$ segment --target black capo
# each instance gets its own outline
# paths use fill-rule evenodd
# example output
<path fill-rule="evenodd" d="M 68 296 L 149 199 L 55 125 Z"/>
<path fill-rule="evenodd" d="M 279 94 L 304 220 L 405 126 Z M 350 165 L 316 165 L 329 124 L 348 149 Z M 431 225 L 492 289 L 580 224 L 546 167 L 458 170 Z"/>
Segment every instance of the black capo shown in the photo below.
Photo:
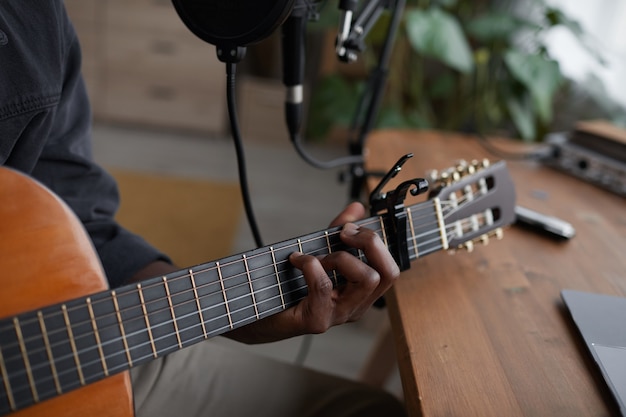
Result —
<path fill-rule="evenodd" d="M 403 164 L 414 155 L 411 153 L 403 156 L 383 178 L 378 185 L 370 195 L 370 211 L 372 215 L 379 215 L 385 213 L 384 220 L 386 230 L 389 242 L 388 246 L 401 271 L 403 271 L 410 268 L 410 263 L 407 240 L 407 234 L 406 213 L 404 201 L 409 191 L 414 197 L 427 191 L 429 186 L 427 180 L 421 178 L 417 178 L 403 182 L 392 191 L 384 193 L 381 191 L 385 185 L 400 172 Z"/>

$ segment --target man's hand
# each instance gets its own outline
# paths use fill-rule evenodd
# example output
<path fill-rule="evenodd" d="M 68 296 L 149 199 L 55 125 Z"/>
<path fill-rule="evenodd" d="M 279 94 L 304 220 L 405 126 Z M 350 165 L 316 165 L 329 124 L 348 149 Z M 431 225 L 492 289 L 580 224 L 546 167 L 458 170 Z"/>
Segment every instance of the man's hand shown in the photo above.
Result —
<path fill-rule="evenodd" d="M 359 228 L 353 222 L 364 217 L 365 209 L 360 203 L 352 203 L 331 223 L 331 227 L 344 225 L 339 236 L 342 242 L 348 246 L 363 251 L 368 261 L 368 265 L 346 251 L 337 251 L 323 257 L 317 257 L 296 252 L 290 256 L 291 264 L 302 271 L 308 287 L 308 294 L 301 302 L 285 311 L 230 332 L 224 335 L 246 343 L 257 343 L 270 342 L 308 333 L 321 333 L 336 325 L 357 320 L 369 309 L 374 302 L 388 290 L 399 275 L 399 269 L 385 245 L 376 233 L 366 228 Z M 345 278 L 346 285 L 334 289 L 327 272 L 335 270 Z"/>

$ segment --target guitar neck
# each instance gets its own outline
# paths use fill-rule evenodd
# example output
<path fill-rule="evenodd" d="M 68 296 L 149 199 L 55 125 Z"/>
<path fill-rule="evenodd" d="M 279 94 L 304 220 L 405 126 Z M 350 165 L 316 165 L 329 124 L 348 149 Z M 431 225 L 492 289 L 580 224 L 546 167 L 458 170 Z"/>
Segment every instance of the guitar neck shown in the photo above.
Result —
<path fill-rule="evenodd" d="M 363 252 L 345 247 L 339 239 L 339 227 L 317 232 L 152 279 L 33 311 L 0 321 L 0 376 L 0 414 L 22 408 L 77 388 L 284 310 L 298 303 L 307 293 L 307 286 L 301 272 L 290 265 L 288 258 L 294 250 L 313 255 L 323 255 L 345 249 L 366 262 Z M 438 199 L 433 199 L 406 209 L 408 218 L 407 227 L 409 258 L 414 259 L 445 247 L 446 239 Z M 393 252 L 394 243 L 388 241 L 388 233 L 383 216 L 376 216 L 358 222 L 360 226 L 374 230 Z M 329 276 L 336 286 L 341 285 L 342 277 L 332 272 Z"/>
<path fill-rule="evenodd" d="M 292 267 L 287 257 L 295 251 L 317 256 L 344 250 L 367 262 L 362 252 L 345 246 L 339 239 L 340 228 L 331 228 L 145 281 L 94 294 L 0 320 L 0 416 L 16 411 L 72 390 L 279 312 L 296 304 L 307 295 L 306 282 L 300 271 Z M 392 253 L 403 263 L 449 247 L 470 246 L 475 239 L 487 240 L 489 234 L 513 222 L 515 201 L 514 187 L 504 162 L 474 170 L 475 166 L 453 171 L 437 189 L 437 197 L 407 208 L 397 207 L 398 211 L 360 220 L 359 225 L 377 233 Z M 335 286 L 341 286 L 344 278 L 331 271 L 329 275 Z"/>

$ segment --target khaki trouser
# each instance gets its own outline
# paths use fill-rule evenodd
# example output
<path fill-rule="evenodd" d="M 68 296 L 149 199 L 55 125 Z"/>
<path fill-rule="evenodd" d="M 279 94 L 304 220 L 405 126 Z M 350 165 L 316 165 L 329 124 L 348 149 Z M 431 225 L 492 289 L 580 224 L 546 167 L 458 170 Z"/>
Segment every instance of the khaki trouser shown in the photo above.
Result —
<path fill-rule="evenodd" d="M 137 417 L 201 417 L 239 416 L 272 417 L 291 416 L 295 417 L 330 416 L 379 416 L 390 417 L 407 415 L 403 407 L 397 399 L 388 393 L 348 380 L 280 362 L 241 350 L 231 349 L 209 340 L 192 346 L 131 370 Z"/>

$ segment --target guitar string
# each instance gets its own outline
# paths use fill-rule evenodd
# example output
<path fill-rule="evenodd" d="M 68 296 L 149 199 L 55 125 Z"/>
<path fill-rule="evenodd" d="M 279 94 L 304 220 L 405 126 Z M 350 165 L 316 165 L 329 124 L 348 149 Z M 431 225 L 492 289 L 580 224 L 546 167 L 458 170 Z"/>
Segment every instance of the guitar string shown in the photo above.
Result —
<path fill-rule="evenodd" d="M 274 277 L 274 273 L 267 275 L 253 279 L 256 281 L 260 281 L 268 277 Z M 176 293 L 171 295 L 172 297 L 181 295 L 186 292 L 193 291 L 193 290 L 187 290 Z M 90 321 L 74 323 L 73 322 L 72 327 L 76 327 L 82 324 L 89 323 Z M 258 293 L 266 290 L 271 289 L 276 286 L 266 287 L 256 291 Z M 238 285 L 228 289 L 232 290 L 239 286 L 248 286 L 248 283 L 242 283 Z M 188 303 L 192 303 L 196 300 L 192 299 L 184 302 L 177 305 L 178 306 Z M 255 270 L 251 270 L 245 274 L 239 274 L 239 276 L 246 275 L 250 275 Z M 220 291 L 213 293 L 206 294 L 205 297 L 217 294 Z M 135 317 L 128 319 L 131 320 L 139 319 L 142 317 Z M 187 275 L 183 277 L 176 277 L 179 278 L 188 278 L 191 276 Z M 63 328 L 57 331 L 62 332 L 67 329 Z M 150 313 L 153 314 L 160 312 L 157 310 Z M 158 299 L 150 301 L 154 302 L 158 302 L 160 300 Z M 324 250 L 327 248 L 321 248 L 318 250 Z M 217 284 L 215 283 L 209 283 L 208 285 Z M 127 309 L 132 309 L 137 307 L 131 307 Z M 361 257 L 364 256 L 360 254 L 357 256 Z M 230 302 L 236 301 L 231 299 Z M 244 295 L 245 298 L 249 295 Z M 165 308 L 160 311 L 166 310 Z M 413 241 L 414 239 L 417 237 L 413 237 Z M 161 301 L 166 298 L 162 298 Z M 51 331 L 50 334 L 54 334 Z M 285 271 L 279 271 L 282 272 L 287 272 Z M 104 317 L 99 317 L 100 319 Z M 411 239 L 407 239 L 407 241 L 409 240 Z M 421 236 L 416 236 L 419 237 Z M 261 268 L 257 269 L 258 270 Z M 254 288 L 253 291 L 254 293 Z M 111 325 L 114 326 L 116 325 Z"/>
<path fill-rule="evenodd" d="M 127 362 L 116 366 L 108 367 L 110 374 L 114 373 L 118 370 L 124 370 L 129 366 Z M 21 385 L 23 386 L 12 387 L 12 392 L 15 393 L 26 390 L 30 391 L 33 388 L 29 385 Z M 57 373 L 57 378 L 76 371 L 78 367 L 74 366 Z M 164 348 L 158 349 L 157 355 L 162 354 L 179 345 L 177 342 Z M 184 340 L 187 345 L 199 339 L 205 339 L 204 334 L 193 338 Z M 229 323 L 211 332 L 217 334 L 230 328 Z M 101 363 L 99 359 L 95 359 L 94 361 L 81 364 L 82 368 Z M 151 353 L 135 359 L 136 363 L 154 356 Z M 109 360 L 116 356 L 124 355 L 126 352 L 118 352 L 111 355 L 106 355 L 105 358 Z M 65 355 L 67 356 L 55 358 L 55 361 L 59 361 L 72 358 L 74 354 Z M 265 315 L 273 311 L 282 309 L 282 304 L 264 312 Z M 139 345 L 135 345 L 131 350 L 136 350 L 149 344 L 151 342 L 146 342 Z M 237 326 L 250 320 L 251 316 L 232 324 Z M 154 339 L 155 343 L 168 337 L 174 336 L 172 332 L 171 334 Z M 94 374 L 94 378 L 98 379 L 105 375 L 103 370 L 96 374 Z M 53 379 L 53 375 L 39 379 L 44 383 Z M 39 396 L 44 397 L 50 394 L 56 394 L 52 390 L 49 392 L 41 392 Z M 306 288 L 306 284 L 289 292 L 294 293 Z M 199 323 L 182 330 L 188 331 L 202 325 Z M 227 316 L 226 314 L 210 320 L 208 322 L 219 320 Z M 32 368 L 33 371 L 49 364 L 42 364 Z M 302 297 L 290 302 L 290 306 L 296 303 L 303 298 Z M 166 324 L 170 324 L 174 321 L 171 320 L 166 323 L 160 323 L 158 326 Z M 303 279 L 302 274 L 294 279 Z M 278 297 L 274 297 L 263 302 L 268 302 Z M 148 330 L 146 329 L 135 333 L 142 333 Z M 81 386 L 77 382 L 76 387 Z M 120 341 L 121 337 L 115 340 Z M 152 329 L 157 326 L 151 326 Z M 115 342 L 112 339 L 110 343 Z M 127 337 L 131 337 L 130 333 Z M 197 315 L 197 313 L 192 314 Z"/>
<path fill-rule="evenodd" d="M 371 225 L 380 226 L 380 217 L 371 217 L 358 224 L 366 227 Z M 318 241 L 324 241 L 327 235 L 322 235 L 306 240 L 300 240 L 300 244 L 304 245 L 310 243 L 314 243 Z M 242 261 L 242 257 L 227 263 L 220 263 L 220 269 L 224 269 L 232 265 L 239 265 Z M 203 273 L 216 271 L 218 266 L 213 266 L 192 272 L 195 276 Z M 144 292 L 152 288 L 161 287 L 163 281 L 158 281 L 141 288 Z M 168 283 L 173 284 L 179 280 L 191 278 L 188 273 L 168 280 Z M 252 255 L 247 258 L 251 263 L 256 257 L 266 256 L 270 253 L 268 252 Z M 228 280 L 239 278 L 246 273 L 240 273 L 226 278 L 222 281 L 227 284 Z M 110 298 L 105 298 L 100 300 L 93 300 L 93 306 L 96 307 L 98 303 L 108 302 Z M 288 248 L 293 247 L 297 248 L 299 246 L 297 242 L 278 249 L 282 251 Z M 72 307 L 67 309 L 68 313 L 83 308 L 83 306 Z M 340 234 L 340 229 L 334 232 L 329 233 L 329 237 L 333 238 Z M 289 263 L 288 260 L 276 262 L 276 266 L 282 266 Z M 46 315 L 46 317 L 55 317 L 55 315 L 62 315 L 61 312 L 54 312 Z M 13 326 L 10 324 L 0 330 L 1 331 L 12 330 Z M 37 318 L 33 318 L 24 322 L 25 325 L 31 323 L 36 322 Z M 332 249 L 342 245 L 340 241 L 330 246 Z M 372 230 L 376 233 L 381 233 L 383 229 L 377 228 Z M 137 290 L 135 286 L 126 287 L 129 291 Z M 219 282 L 212 282 L 204 285 L 212 285 L 219 284 Z M 420 208 L 420 210 L 425 211 L 429 209 L 429 207 Z M 118 298 L 125 294 L 123 293 L 117 293 Z M 418 219 L 426 217 L 422 215 L 415 218 Z M 163 300 L 163 299 L 150 300 L 156 302 Z M 116 290 L 124 290 L 124 286 Z M 202 285 L 197 288 L 202 290 Z M 209 262 L 206 264 L 211 264 L 214 262 Z M 115 315 L 115 313 L 110 313 L 110 315 Z M 265 248 L 269 249 L 269 246 Z M 82 323 L 76 323 L 77 325 Z"/>
<path fill-rule="evenodd" d="M 205 337 L 204 335 L 200 335 L 190 339 L 186 339 L 185 342 L 187 344 L 195 343 L 195 340 L 200 339 L 204 339 Z M 179 344 L 177 343 L 160 350 L 157 355 L 161 353 L 166 352 L 172 348 L 177 346 Z M 214 333 L 217 331 L 221 332 L 230 328 L 230 325 L 226 325 L 211 332 Z M 267 315 L 274 310 L 281 309 L 283 305 L 279 305 L 263 313 Z M 249 317 L 234 323 L 234 325 L 238 325 L 245 322 L 250 320 L 253 317 Z M 115 366 L 109 369 L 114 370 L 117 368 L 124 369 L 129 365 L 125 364 L 120 364 L 119 366 Z M 147 358 L 152 357 L 152 354 L 149 354 L 135 360 L 137 361 L 141 361 Z M 16 393 L 21 390 L 28 389 L 32 388 L 29 386 L 17 387 Z M 90 363 L 82 364 L 82 367 L 92 365 L 99 362 L 99 359 Z M 187 331 L 192 329 L 202 324 L 200 323 L 182 330 Z M 60 374 L 60 375 L 71 372 L 77 370 L 77 366 L 76 369 L 68 369 Z M 119 356 L 119 354 L 124 354 L 123 353 L 116 353 L 115 355 L 111 355 L 107 356 L 107 359 L 111 359 L 114 356 Z M 300 290 L 306 287 L 306 284 L 292 291 L 295 292 Z M 293 301 L 292 303 L 295 303 L 303 298 L 303 297 Z M 450 237 L 454 235 L 454 233 L 446 233 Z M 102 371 L 100 376 L 104 376 L 104 371 Z M 139 345 L 134 347 L 136 349 L 142 346 Z M 157 340 L 161 339 L 169 336 L 165 336 L 158 339 Z M 142 331 L 143 332 L 147 331 L 147 329 Z M 303 277 L 300 275 L 299 279 Z M 265 300 L 264 302 L 272 300 Z M 148 344 L 147 342 L 142 345 Z M 43 395 L 47 395 L 44 392 Z M 168 335 L 172 336 L 173 334 Z M 95 376 L 98 377 L 98 375 Z"/>
<path fill-rule="evenodd" d="M 261 292 L 271 290 L 280 286 L 288 285 L 289 283 L 302 277 L 298 276 L 290 280 L 279 281 L 281 282 L 254 291 L 255 294 L 260 294 Z M 270 278 L 276 282 L 276 273 L 272 273 L 252 279 L 254 283 Z M 199 297 L 200 300 L 216 295 L 222 295 L 221 287 L 216 291 L 212 292 Z M 66 327 L 61 328 L 46 332 L 47 335 L 52 336 L 58 333 L 67 333 Z M 155 315 L 161 313 L 170 311 L 169 306 L 158 310 L 150 311 L 149 315 Z M 245 282 L 228 288 L 229 292 L 238 288 L 249 286 L 249 282 Z M 82 325 L 90 324 L 92 320 L 72 323 L 72 328 L 78 327 Z M 228 302 L 232 303 L 244 298 L 250 297 L 249 293 L 238 297 L 229 299 Z M 223 302 L 201 310 L 205 312 L 213 308 L 218 308 L 223 306 L 227 303 Z M 187 293 L 192 293 L 194 290 L 185 290 L 180 292 L 171 294 L 171 298 Z M 119 326 L 119 322 L 108 326 L 102 327 L 98 330 L 103 331 L 109 328 Z M 195 303 L 195 298 L 176 305 L 177 307 L 186 304 L 191 304 Z M 219 282 L 210 282 L 203 287 L 219 286 Z M 116 316 L 116 312 L 98 317 L 98 319 Z M 32 341 L 39 338 L 37 335 L 29 338 L 24 339 L 25 343 Z M 156 303 L 167 299 L 167 296 L 150 301 Z M 430 241 L 420 241 L 422 245 L 428 244 L 439 239 L 434 239 Z M 89 337 L 90 333 L 78 335 L 75 340 L 80 340 L 81 336 Z M 435 230 L 423 234 L 421 237 L 439 232 Z M 143 316 L 137 316 L 128 320 L 143 320 Z M 320 248 L 315 252 L 311 252 L 314 256 L 317 252 L 324 251 L 326 248 Z M 138 306 L 126 308 L 126 311 L 141 308 Z M 183 316 L 177 317 L 177 319 L 183 319 L 196 312 Z M 252 273 L 268 267 L 264 267 L 249 271 Z M 52 347 L 65 343 L 62 341 L 57 344 L 51 344 Z M 18 345 L 15 343 L 12 345 L 5 345 L 5 347 L 14 347 Z M 14 356 L 9 358 L 9 360 L 19 358 L 19 356 Z M 282 270 L 278 274 L 289 272 L 286 270 Z M 134 286 L 132 291 L 139 291 Z M 163 326 L 170 322 L 162 322 Z M 237 276 L 243 276 L 247 274 L 240 274 Z M 289 262 L 283 260 L 283 264 Z M 358 256 L 362 258 L 363 254 Z M 187 275 L 188 279 L 191 276 Z M 409 241 L 414 239 L 407 239 Z M 159 326 L 152 326 L 154 328 Z"/>
<path fill-rule="evenodd" d="M 201 326 L 201 323 L 197 323 L 190 327 L 182 330 L 184 331 L 188 331 L 193 329 L 194 327 Z M 206 322 L 207 323 L 224 318 L 227 315 L 222 315 L 222 316 L 214 318 Z M 159 326 L 167 324 L 171 324 L 174 320 L 171 320 L 165 323 L 161 323 L 156 326 L 151 326 L 151 328 L 155 328 Z M 186 340 L 185 339 L 185 343 L 189 343 L 194 340 L 200 338 L 205 338 L 201 335 L 195 338 Z M 96 359 L 94 362 L 82 364 L 82 367 L 88 366 L 100 362 Z M 268 310 L 263 313 L 267 315 L 267 313 L 273 310 L 283 308 L 279 305 L 272 309 Z M 67 359 L 72 357 L 72 355 L 67 355 L 66 357 L 62 357 L 56 358 L 57 362 L 59 360 Z M 292 291 L 292 293 L 300 290 L 306 287 L 306 284 Z M 144 344 L 134 346 L 135 349 L 142 347 L 149 343 L 149 342 L 142 343 Z M 106 359 L 111 359 L 112 357 L 120 354 L 124 354 L 123 352 L 112 355 L 108 355 Z M 173 333 L 154 340 L 157 341 L 166 337 L 169 337 L 173 335 Z M 227 325 L 217 330 L 221 331 L 230 327 L 231 326 Z M 139 333 L 143 333 L 147 331 L 147 329 L 146 329 L 135 332 L 135 334 Z M 278 297 L 274 297 L 264 301 L 265 302 L 271 301 Z M 121 337 L 116 340 L 108 341 L 111 343 L 121 340 Z M 170 347 L 160 350 L 164 351 L 168 351 Z M 177 319 L 179 320 L 184 318 L 187 316 L 182 316 Z M 73 370 L 71 368 L 66 371 L 71 373 Z M 47 364 L 41 364 L 39 367 L 47 366 Z M 195 315 L 199 313 L 195 312 L 188 315 Z M 296 279 L 300 279 L 303 277 L 301 276 L 294 278 Z M 235 313 L 239 311 L 244 310 L 239 308 Z M 134 334 L 128 334 L 127 337 L 130 337 Z M 63 372 L 59 374 L 60 376 L 66 372 Z M 80 352 L 85 353 L 86 349 Z M 211 333 L 215 333 L 214 329 Z M 249 320 L 248 319 L 244 319 L 243 321 Z M 26 390 L 30 387 L 25 387 Z M 450 235 L 454 235 L 451 232 Z M 125 364 L 120 366 L 126 366 Z M 234 324 L 239 324 L 240 322 Z M 138 359 L 141 360 L 142 358 Z"/>
<path fill-rule="evenodd" d="M 456 226 L 461 222 L 457 221 L 455 224 L 448 226 L 444 221 L 444 229 L 450 229 L 453 230 L 457 228 Z M 474 221 L 471 221 L 471 223 L 474 229 L 475 229 L 476 222 L 475 221 L 476 215 L 472 215 Z M 189 276 L 185 276 L 187 277 L 173 277 L 172 281 L 173 280 L 176 279 L 180 279 L 189 278 Z M 453 203 L 455 204 L 451 204 L 452 207 L 457 207 L 459 202 L 460 201 L 457 201 Z M 450 233 L 446 230 L 446 235 L 449 237 L 454 235 L 454 233 Z M 411 240 L 415 240 L 415 236 L 414 235 L 412 239 L 410 238 L 406 240 L 408 244 Z M 225 327 L 226 329 L 231 326 L 231 329 L 234 325 L 231 321 L 230 326 Z M 329 254 L 332 250 L 332 245 L 329 245 Z M 306 284 L 298 289 L 294 290 L 297 291 L 307 286 L 306 285 Z M 328 239 L 328 231 L 323 238 Z M 416 243 L 415 247 L 416 253 L 416 258 L 417 256 L 417 247 L 418 245 Z M 196 338 L 190 340 L 186 340 L 185 343 L 189 343 Z M 172 321 L 175 321 L 176 319 L 172 313 Z M 298 244 L 301 250 L 301 242 L 299 239 Z M 268 312 L 274 310 L 272 309 L 263 313 L 263 314 L 267 314 Z M 358 256 L 361 257 L 361 251 L 358 251 Z M 448 214 L 447 212 L 443 217 L 448 217 L 449 212 Z M 301 275 L 300 277 L 296 277 L 295 279 L 301 279 L 302 277 Z M 277 308 L 281 308 L 280 304 L 279 306 L 275 307 L 275 309 Z M 183 330 L 183 331 L 188 330 L 190 329 L 188 328 L 184 329 Z M 390 249 L 391 249 L 391 245 L 387 244 Z M 255 290 L 251 287 L 252 293 Z M 206 336 L 206 332 L 205 331 L 205 336 L 201 336 L 201 337 L 205 337 Z M 79 365 L 77 361 L 77 370 Z M 249 275 L 249 271 L 245 272 Z M 410 211 L 410 208 L 408 208 L 407 211 Z M 126 366 L 122 364 L 121 366 L 125 367 Z M 413 224 L 411 224 L 411 228 L 413 227 Z M 177 344 L 180 344 L 180 339 L 179 337 L 179 343 Z M 188 272 L 193 273 L 191 270 Z M 377 232 L 381 230 L 379 230 L 374 231 Z M 229 301 L 225 301 L 226 304 Z M 238 325 L 240 323 L 234 323 Z M 72 327 L 71 323 L 69 327 Z M 379 221 L 381 220 L 379 216 Z M 411 229 L 412 234 L 413 230 Z M 257 315 L 258 317 L 258 313 L 257 311 Z M 202 318 L 201 316 L 201 320 L 202 322 Z M 178 333 L 178 329 L 176 329 L 177 331 Z M 29 388 L 31 387 L 27 387 L 27 389 Z M 446 205 L 448 204 L 443 204 Z M 277 297 L 272 297 L 275 298 Z M 268 300 L 264 301 L 265 302 Z M 245 318 L 244 321 L 246 320 Z M 196 326 L 198 325 L 193 325 Z"/>
<path fill-rule="evenodd" d="M 130 365 L 122 363 L 122 364 L 108 368 L 111 374 L 112 373 L 125 369 Z M 176 347 L 179 343 L 173 343 L 173 344 L 158 351 L 157 355 L 163 354 L 171 349 Z M 188 344 L 193 344 L 196 340 L 205 338 L 204 334 L 185 341 Z M 30 385 L 24 385 L 14 390 L 13 392 L 18 392 L 31 389 Z M 153 354 L 148 354 L 136 359 L 137 362 L 151 358 Z M 213 333 L 217 331 L 219 333 L 230 328 L 230 325 L 226 325 L 213 331 Z M 75 369 L 66 369 L 57 375 L 60 376 L 77 370 L 77 366 Z M 269 314 L 274 310 L 280 310 L 283 305 L 279 305 L 265 312 L 265 314 Z M 251 318 L 247 318 L 232 324 L 237 326 L 249 320 Z M 83 364 L 83 367 L 92 365 L 100 362 L 98 359 L 89 363 Z M 50 394 L 55 395 L 56 391 L 51 391 L 47 393 L 41 393 L 42 398 Z M 125 355 L 121 352 L 113 355 L 109 355 L 104 359 L 110 359 L 114 356 Z M 99 375 L 95 375 L 95 379 L 105 376 L 104 371 L 100 371 Z M 189 330 L 200 325 L 201 324 L 197 324 L 182 331 Z M 296 292 L 306 287 L 305 285 L 291 292 Z M 291 302 L 294 304 L 299 301 L 304 297 L 298 299 Z M 455 234 L 453 233 L 447 233 L 449 238 Z M 158 340 L 169 336 L 164 336 L 156 340 Z M 81 386 L 77 382 L 76 387 Z M 150 342 L 147 342 L 142 345 L 145 345 Z M 141 346 L 135 346 L 136 349 Z M 50 377 L 44 379 L 50 380 Z M 303 278 L 301 276 L 297 278 Z M 66 389 L 67 392 L 70 389 Z"/>
<path fill-rule="evenodd" d="M 234 279 L 234 277 L 239 277 L 252 274 L 254 272 L 267 267 L 267 266 L 253 270 L 251 270 L 247 273 L 242 273 L 228 278 L 230 279 Z M 254 279 L 255 283 L 269 277 L 273 277 L 277 274 L 272 273 Z M 177 293 L 171 294 L 171 298 L 182 295 L 188 292 L 193 292 L 193 289 L 189 290 L 185 290 Z M 240 286 L 249 286 L 248 281 L 228 288 L 230 292 Z M 72 327 L 77 327 L 91 322 L 91 320 L 85 320 L 87 321 L 72 323 Z M 66 331 L 65 327 L 46 333 L 53 336 L 55 332 L 64 332 Z M 271 285 L 273 286 L 266 287 L 252 292 L 258 293 L 261 291 L 272 289 L 278 285 Z M 218 291 L 204 295 L 203 297 L 207 297 L 221 293 L 221 287 Z M 157 314 L 163 311 L 169 310 L 167 307 L 160 310 L 151 311 L 150 314 Z M 176 305 L 178 307 L 187 303 L 194 303 L 196 299 L 192 299 Z M 167 298 L 165 297 L 149 301 L 155 303 L 165 300 Z M 212 282 L 204 285 L 205 287 L 219 284 L 219 282 Z M 190 277 L 190 275 L 185 275 L 177 278 L 181 279 Z M 144 317 L 141 316 L 128 319 L 130 320 L 140 319 Z M 104 319 L 107 315 L 99 316 L 98 319 Z M 325 251 L 327 248 L 319 248 L 318 251 Z M 126 310 L 135 309 L 138 307 L 128 307 Z M 202 272 L 202 271 L 193 272 L 191 273 L 198 274 Z M 420 238 L 423 236 L 416 236 L 412 239 Z M 238 299 L 232 299 L 228 302 L 233 302 Z M 118 324 L 114 324 L 108 327 L 114 327 Z M 359 253 L 358 258 L 364 257 Z M 112 313 L 107 316 L 115 315 L 117 313 Z M 133 291 L 140 291 L 137 289 L 133 288 Z M 33 338 L 24 340 L 27 342 Z M 436 232 L 436 230 L 433 232 L 428 232 L 425 234 Z M 288 272 L 286 271 L 280 271 L 278 274 L 282 272 Z M 247 297 L 250 295 L 245 295 L 242 297 Z M 412 240 L 409 237 L 407 241 Z M 288 283 L 286 280 L 283 284 Z M 197 287 L 199 290 L 202 286 Z M 340 241 L 337 245 L 341 245 Z M 317 252 L 313 252 L 310 254 L 314 254 Z M 289 263 L 285 261 L 281 263 Z M 429 242 L 421 242 L 424 243 L 431 243 Z M 219 305 L 214 306 L 219 308 Z M 102 330 L 106 329 L 105 326 Z"/>
<path fill-rule="evenodd" d="M 255 272 L 269 266 L 263 266 L 263 267 L 251 270 L 245 273 L 237 274 L 224 279 L 223 282 L 243 276 L 250 275 Z M 182 295 L 188 292 L 192 292 L 195 290 L 192 289 L 186 290 L 170 295 L 173 297 Z M 260 281 L 265 278 L 272 277 L 277 274 L 273 273 L 253 279 L 256 281 Z M 211 282 L 197 287 L 196 289 L 201 289 L 208 286 L 220 284 L 218 282 Z M 174 282 L 179 279 L 183 279 L 190 278 L 190 275 L 185 274 L 184 276 L 176 277 L 168 282 Z M 211 270 L 211 268 L 198 271 L 192 271 L 190 272 L 196 275 Z M 86 321 L 73 323 L 72 326 L 79 326 L 86 323 L 90 323 L 91 319 Z M 157 298 L 145 304 L 156 303 L 164 300 L 167 298 Z M 229 287 L 229 290 L 232 290 L 239 286 L 245 286 L 250 285 L 247 283 L 242 283 L 236 286 Z M 328 252 L 332 251 L 333 246 L 341 245 L 341 241 L 335 245 L 331 245 L 331 250 Z M 108 315 L 103 315 L 98 317 L 100 319 L 105 319 Z M 304 243 L 305 244 L 313 240 L 301 241 L 300 244 Z M 262 255 L 256 255 L 248 258 L 250 261 L 256 256 L 264 256 Z M 61 328 L 56 331 L 62 332 L 66 330 L 65 328 Z M 142 290 L 150 289 L 150 286 L 145 286 Z M 129 293 L 120 293 L 118 297 L 128 294 Z M 152 284 L 152 286 L 160 286 L 160 282 L 157 284 Z M 320 250 L 325 251 L 326 247 L 317 249 Z M 138 291 L 137 289 L 133 288 L 129 291 Z M 74 309 L 82 308 L 85 306 L 78 306 Z M 282 264 L 288 263 L 288 261 L 281 261 Z M 112 316 L 117 313 L 110 313 L 108 316 Z M 127 310 L 137 308 L 135 307 L 129 307 Z M 218 293 L 218 292 L 208 294 L 208 296 Z M 158 310 L 150 312 L 157 314 Z M 53 335 L 55 331 L 47 333 Z M 415 235 L 414 239 L 421 237 Z M 195 300 L 190 300 L 186 302 L 192 302 Z M 27 321 L 22 324 L 28 324 L 28 321 Z M 108 300 L 98 300 L 103 302 Z M 380 230 L 375 230 L 375 232 L 379 232 Z M 236 262 L 241 262 L 241 260 L 237 260 Z M 359 254 L 359 258 L 363 256 Z M 121 310 L 122 314 L 125 310 Z M 310 253 L 315 255 L 315 252 Z M 96 301 L 92 304 L 95 305 Z M 68 309 L 70 312 L 72 309 Z M 32 321 L 36 321 L 34 318 Z M 29 342 L 29 339 L 25 340 Z M 285 271 L 279 271 L 282 272 L 287 272 Z M 278 263 L 276 263 L 277 267 Z"/>

